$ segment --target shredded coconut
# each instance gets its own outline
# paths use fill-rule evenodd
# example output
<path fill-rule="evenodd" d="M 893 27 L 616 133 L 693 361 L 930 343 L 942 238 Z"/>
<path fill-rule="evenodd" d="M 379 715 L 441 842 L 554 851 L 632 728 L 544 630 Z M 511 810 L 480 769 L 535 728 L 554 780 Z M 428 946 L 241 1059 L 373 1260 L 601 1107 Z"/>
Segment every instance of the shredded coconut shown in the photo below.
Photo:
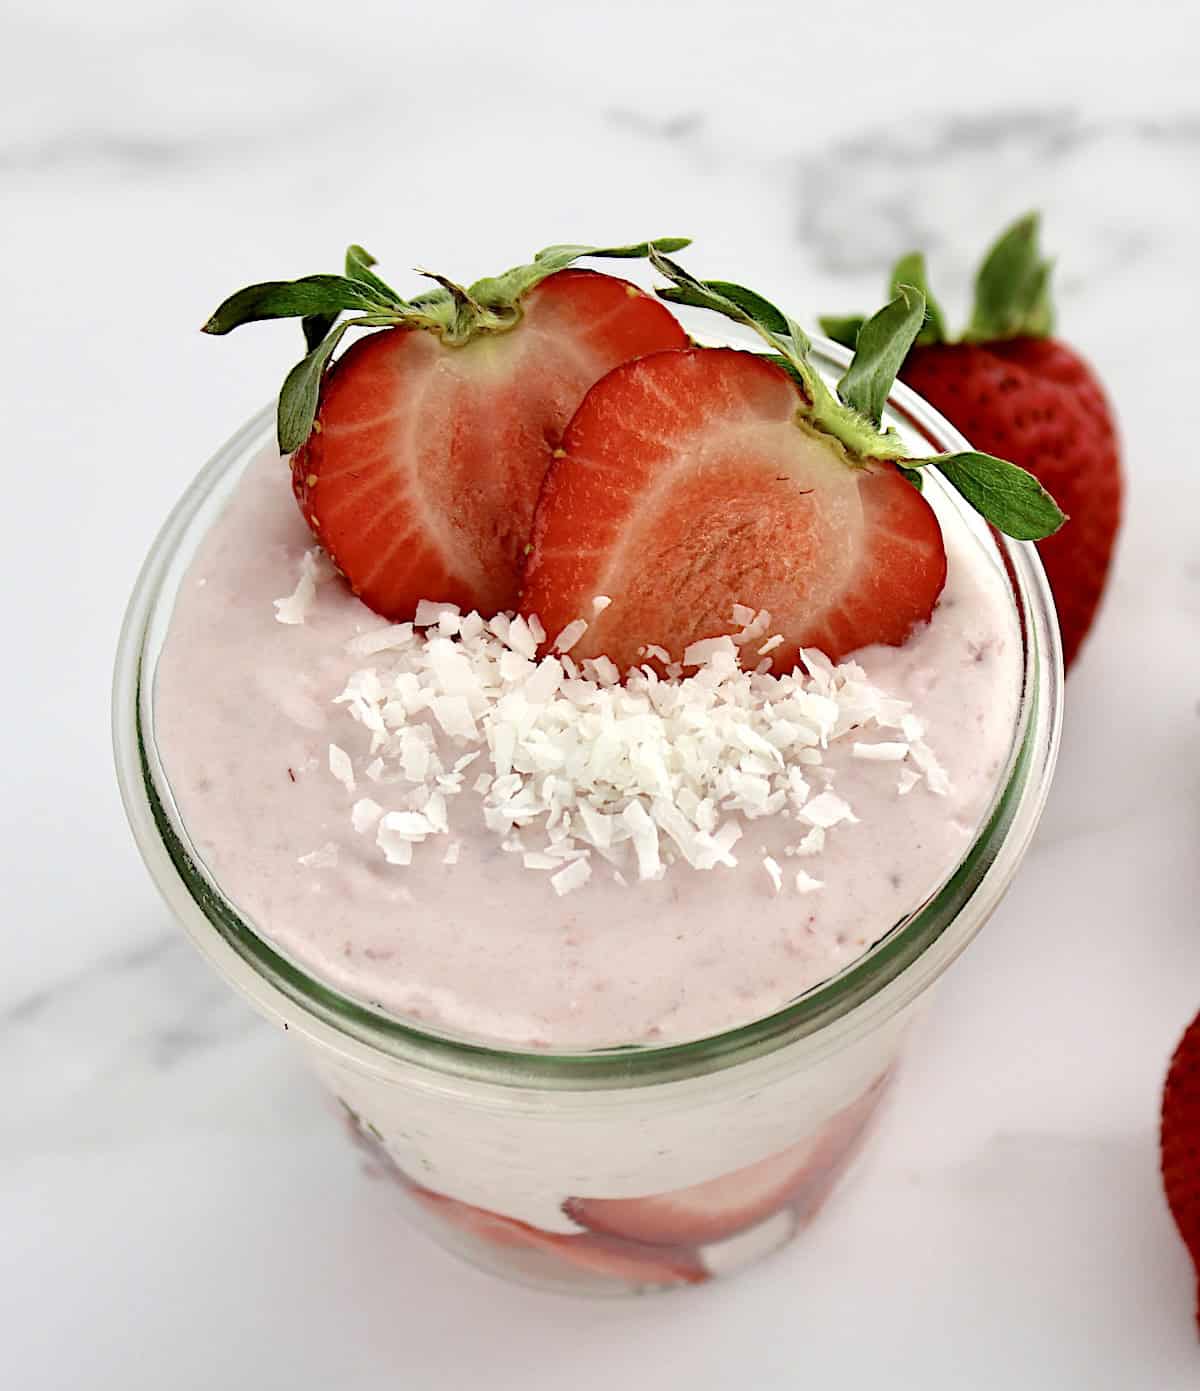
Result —
<path fill-rule="evenodd" d="M 315 599 L 318 584 L 333 575 L 333 567 L 325 553 L 320 547 L 311 547 L 302 557 L 300 574 L 295 588 L 291 595 L 273 601 L 276 620 L 286 625 L 296 625 L 304 623 Z"/>
<path fill-rule="evenodd" d="M 335 704 L 359 725 L 363 775 L 388 792 L 389 811 L 372 798 L 361 798 L 351 807 L 351 822 L 394 865 L 409 865 L 427 841 L 454 836 L 455 802 L 469 782 L 487 829 L 532 872 L 547 873 L 556 894 L 568 894 L 589 881 L 596 858 L 609 862 L 616 881 L 661 879 L 679 862 L 705 872 L 738 864 L 734 850 L 750 821 L 779 815 L 796 817 L 800 836 L 787 855 L 818 856 L 829 836 L 858 821 L 853 809 L 832 787 L 833 773 L 822 761 L 832 743 L 843 742 L 855 758 L 901 765 L 898 793 L 907 779 L 949 784 L 927 744 L 909 705 L 872 686 L 855 662 L 835 666 L 819 652 L 803 650 L 798 668 L 781 676 L 743 666 L 742 649 L 774 650 L 769 614 L 738 606 L 732 615 L 741 632 L 692 642 L 677 665 L 661 648 L 647 647 L 641 655 L 661 661 L 665 676 L 647 664 L 622 675 L 606 656 L 575 663 L 566 653 L 587 630 L 582 618 L 566 626 L 540 660 L 547 634 L 537 620 L 502 613 L 487 621 L 446 604 L 421 603 L 413 624 L 390 625 L 351 639 L 348 656 L 373 663 L 353 670 Z M 340 744 L 329 745 L 329 770 L 352 793 L 356 788 L 355 763 Z M 784 871 L 766 854 L 762 862 L 776 892 L 782 891 Z M 812 892 L 821 882 L 800 870 L 796 891 Z M 443 846 L 445 864 L 457 862 L 460 841 Z"/>
<path fill-rule="evenodd" d="M 898 782 L 898 793 L 902 796 L 907 795 L 921 780 L 920 775 L 911 768 L 905 767 L 900 770 Z"/>

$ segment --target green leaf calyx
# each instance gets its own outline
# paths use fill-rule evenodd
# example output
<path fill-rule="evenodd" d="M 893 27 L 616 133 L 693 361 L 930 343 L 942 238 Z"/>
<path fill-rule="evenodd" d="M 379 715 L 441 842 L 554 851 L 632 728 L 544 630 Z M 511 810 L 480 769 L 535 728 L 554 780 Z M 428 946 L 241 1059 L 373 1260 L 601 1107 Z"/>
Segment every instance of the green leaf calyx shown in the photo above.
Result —
<path fill-rule="evenodd" d="M 927 301 L 920 290 L 908 285 L 899 285 L 893 299 L 863 324 L 856 337 L 855 355 L 838 385 L 838 393 L 842 401 L 877 426 L 881 425 L 883 411 L 897 374 L 925 321 Z"/>
<path fill-rule="evenodd" d="M 447 347 L 460 347 L 480 334 L 506 332 L 521 321 L 520 299 L 538 283 L 584 257 L 640 259 L 659 251 L 674 251 L 691 244 L 689 239 L 675 237 L 615 247 L 555 245 L 538 252 L 530 263 L 464 287 L 435 272 L 417 272 L 436 282 L 436 288 L 405 299 L 375 272 L 376 258 L 357 243 L 346 249 L 343 275 L 313 275 L 290 281 L 261 282 L 238 291 L 222 302 L 203 326 L 204 333 L 222 336 L 248 323 L 298 317 L 304 332 L 306 355 L 289 373 L 280 392 L 277 431 L 281 450 L 287 454 L 302 445 L 312 431 L 322 377 L 347 328 L 415 327 L 436 333 Z M 347 311 L 357 317 L 340 318 Z"/>
<path fill-rule="evenodd" d="M 968 451 L 906 461 L 908 471 L 934 466 L 977 512 L 1000 531 L 1014 539 L 1030 541 L 1041 540 L 1057 531 L 1068 519 L 1049 493 L 1033 475 L 1010 462 L 985 453 Z"/>
<path fill-rule="evenodd" d="M 932 466 L 993 526 L 1016 539 L 1037 540 L 1055 532 L 1067 518 L 1035 477 L 1008 461 L 974 451 L 926 458 L 910 458 L 896 431 L 882 428 L 883 413 L 898 371 L 914 341 L 941 318 L 936 305 L 931 316 L 922 287 L 898 280 L 893 298 L 872 318 L 854 323 L 855 355 L 833 394 L 810 360 L 808 338 L 795 321 L 756 292 L 726 281 L 701 281 L 660 252 L 652 252 L 650 260 L 671 285 L 656 292 L 668 302 L 711 310 L 754 330 L 772 350 L 765 356 L 790 373 L 800 387 L 802 399 L 796 422 L 799 427 L 825 435 L 848 466 L 861 466 L 868 459 L 891 459 L 905 478 L 921 491 L 923 470 Z M 923 282 L 923 266 L 909 261 L 900 265 Z"/>
<path fill-rule="evenodd" d="M 727 281 L 702 281 L 656 249 L 649 254 L 652 264 L 672 284 L 656 292 L 667 302 L 708 309 L 753 330 L 771 349 L 770 357 L 793 377 L 801 388 L 803 397 L 799 412 L 804 423 L 830 436 L 844 449 L 850 463 L 860 464 L 867 458 L 900 458 L 905 452 L 903 442 L 893 429 L 881 430 L 876 422 L 833 393 L 810 361 L 810 341 L 799 324 L 758 293 Z"/>

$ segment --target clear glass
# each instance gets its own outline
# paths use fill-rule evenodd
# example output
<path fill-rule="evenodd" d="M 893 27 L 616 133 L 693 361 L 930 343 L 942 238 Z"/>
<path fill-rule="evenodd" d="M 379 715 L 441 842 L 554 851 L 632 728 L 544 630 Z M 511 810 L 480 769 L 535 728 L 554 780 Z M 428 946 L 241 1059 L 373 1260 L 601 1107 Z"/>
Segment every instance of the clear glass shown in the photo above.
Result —
<path fill-rule="evenodd" d="M 113 716 L 118 779 L 135 838 L 155 883 L 200 950 L 267 1018 L 289 1030 L 344 1110 L 352 1136 L 401 1187 L 415 1220 L 456 1253 L 494 1272 L 548 1288 L 610 1294 L 698 1283 L 746 1264 L 787 1240 L 814 1216 L 858 1149 L 894 1068 L 907 1026 L 932 986 L 990 916 L 1022 859 L 1043 808 L 1057 751 L 1062 675 L 1057 623 L 1034 548 L 996 537 L 1024 640 L 1023 697 L 1008 764 L 978 835 L 935 894 L 849 967 L 770 1016 L 695 1042 L 556 1053 L 495 1049 L 391 1017 L 310 977 L 239 914 L 195 854 L 164 773 L 154 735 L 154 675 L 178 586 L 197 545 L 249 463 L 273 437 L 269 409 L 248 423 L 206 466 L 169 516 L 144 565 L 129 605 L 116 662 Z M 968 447 L 960 435 L 912 392 L 895 387 L 887 419 L 908 438 L 913 456 Z M 835 345 L 820 343 L 815 357 L 822 371 L 835 375 L 847 355 Z"/>

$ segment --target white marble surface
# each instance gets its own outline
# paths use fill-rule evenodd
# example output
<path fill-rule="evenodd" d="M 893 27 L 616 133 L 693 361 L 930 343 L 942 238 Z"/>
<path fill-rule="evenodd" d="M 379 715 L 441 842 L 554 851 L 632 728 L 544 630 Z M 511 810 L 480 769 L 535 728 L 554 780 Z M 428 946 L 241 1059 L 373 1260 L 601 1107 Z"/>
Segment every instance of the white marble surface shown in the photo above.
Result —
<path fill-rule="evenodd" d="M 1196 447 L 1200 115 L 1192 72 L 1200 35 L 1188 4 L 838 5 L 357 5 L 9 0 L 0 19 L 1 388 L 5 431 L 3 573 L 12 651 L 3 688 L 5 953 L 0 982 L 0 1066 L 11 1094 L 0 1118 L 0 1354 L 6 1386 L 34 1388 L 515 1388 L 922 1387 L 1178 1390 L 1200 1384 L 1189 1272 L 1157 1189 L 1155 1131 L 1159 1084 L 1172 1043 L 1200 1003 L 1197 842 L 1200 757 L 1200 477 Z M 156 526 L 199 462 L 272 391 L 294 341 L 291 327 L 214 343 L 195 329 L 222 293 L 251 279 L 333 266 L 345 242 L 358 238 L 396 267 L 425 262 L 468 276 L 513 262 L 542 243 L 685 232 L 700 238 L 696 266 L 745 278 L 807 313 L 869 304 L 890 254 L 922 242 L 959 313 L 969 264 L 1000 222 L 1033 204 L 1045 208 L 1064 326 L 1111 383 L 1126 436 L 1131 502 L 1114 587 L 1101 624 L 1072 680 L 1061 770 L 1037 844 L 1006 905 L 953 973 L 911 1059 L 878 1145 L 804 1245 L 733 1283 L 677 1298 L 593 1306 L 510 1289 L 454 1264 L 404 1227 L 387 1190 L 356 1178 L 357 1163 L 285 1044 L 209 974 L 167 919 L 125 833 L 111 774 L 106 725 L 109 664 L 125 595 Z"/>

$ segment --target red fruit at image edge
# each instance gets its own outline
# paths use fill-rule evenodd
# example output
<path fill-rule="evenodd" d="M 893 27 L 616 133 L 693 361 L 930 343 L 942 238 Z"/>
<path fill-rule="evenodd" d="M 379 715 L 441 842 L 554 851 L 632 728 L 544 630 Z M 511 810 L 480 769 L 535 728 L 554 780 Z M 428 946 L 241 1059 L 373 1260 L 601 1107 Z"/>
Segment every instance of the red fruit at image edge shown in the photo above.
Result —
<path fill-rule="evenodd" d="M 641 662 L 645 645 L 658 645 L 677 659 L 692 641 L 730 632 L 734 603 L 771 612 L 771 631 L 785 640 L 770 656 L 777 673 L 794 668 L 801 646 L 818 647 L 833 660 L 870 643 L 900 644 L 931 614 L 946 578 L 946 557 L 940 527 L 928 503 L 891 463 L 869 459 L 850 467 L 828 436 L 798 423 L 802 397 L 790 374 L 751 352 L 692 348 L 649 355 L 613 370 L 589 391 L 570 423 L 539 497 L 521 599 L 522 613 L 538 616 L 550 638 L 583 615 L 591 625 L 570 652 L 574 659 L 606 655 L 623 671 Z M 610 606 L 593 618 L 592 599 L 609 596 Z"/>
<path fill-rule="evenodd" d="M 1163 1094 L 1161 1121 L 1161 1173 L 1168 1204 L 1196 1270 L 1198 1283 L 1197 1320 L 1200 1327 L 1200 1016 L 1196 1017 L 1185 1033 L 1172 1059 Z"/>
<path fill-rule="evenodd" d="M 1069 524 L 1037 544 L 1058 611 L 1066 666 L 1071 666 L 1093 621 L 1106 583 L 1121 517 L 1122 487 L 1116 430 L 1109 403 L 1090 366 L 1075 352 L 1057 339 L 1023 337 L 986 343 L 951 343 L 914 346 L 900 374 L 903 381 L 954 423 L 975 448 L 1005 457 L 1035 475 L 1069 516 Z"/>
<path fill-rule="evenodd" d="M 636 355 L 684 345 L 688 338 L 667 308 L 625 280 L 591 271 L 568 269 L 547 277 L 522 297 L 520 322 L 514 328 L 448 348 L 436 334 L 407 326 L 373 333 L 352 344 L 324 377 L 313 433 L 292 457 L 293 485 L 298 504 L 317 538 L 363 602 L 386 618 L 409 619 L 422 598 L 452 602 L 487 615 L 516 607 L 521 567 L 539 488 L 565 425 L 587 389 L 608 370 Z"/>

